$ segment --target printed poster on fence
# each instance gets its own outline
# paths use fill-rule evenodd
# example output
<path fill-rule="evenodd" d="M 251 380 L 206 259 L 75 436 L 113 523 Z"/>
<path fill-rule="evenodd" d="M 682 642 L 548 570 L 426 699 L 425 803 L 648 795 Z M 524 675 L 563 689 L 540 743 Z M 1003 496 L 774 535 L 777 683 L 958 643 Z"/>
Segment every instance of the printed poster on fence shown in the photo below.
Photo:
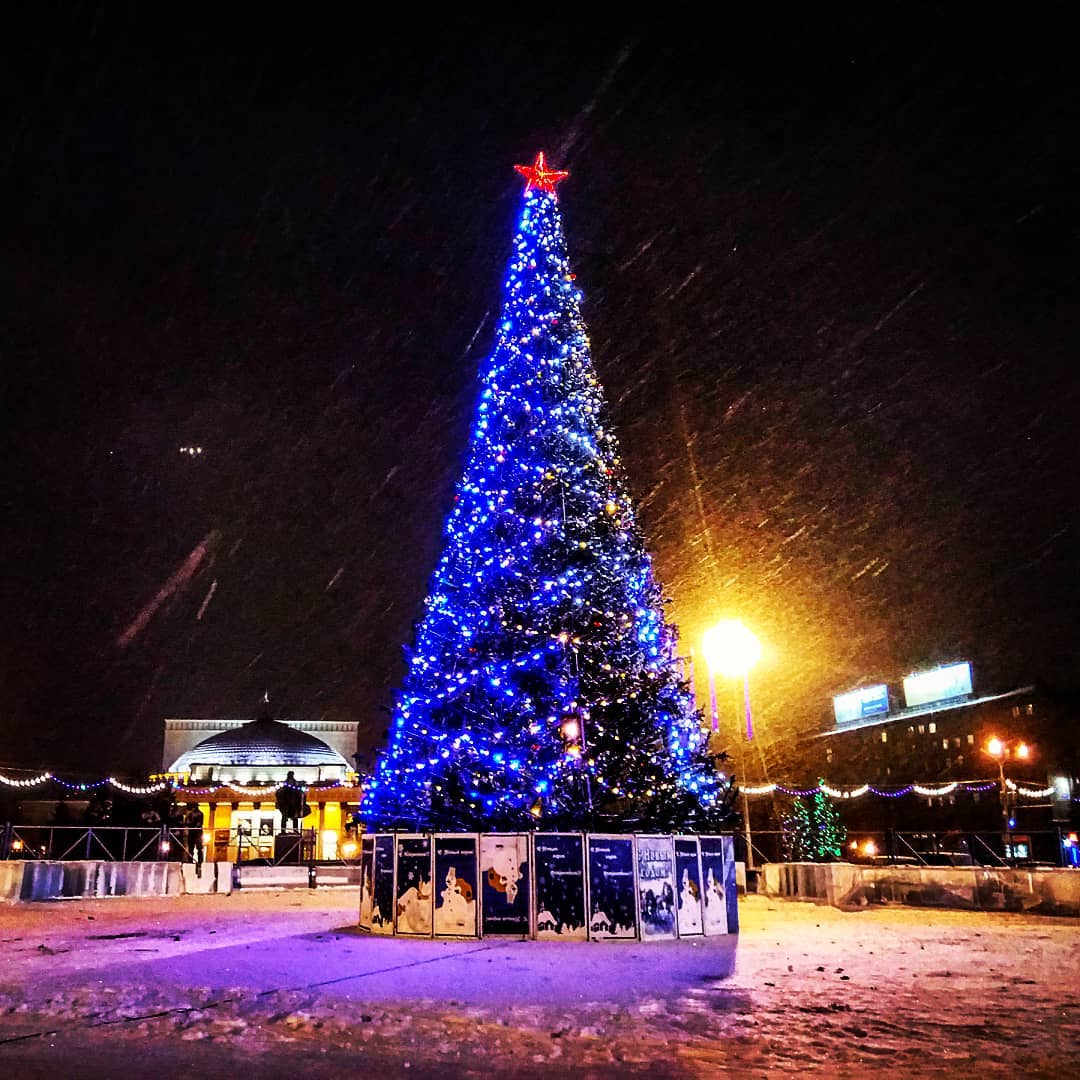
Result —
<path fill-rule="evenodd" d="M 739 933 L 739 918 L 737 896 L 736 864 L 735 859 L 734 839 L 731 835 L 722 837 L 724 861 L 724 878 L 728 918 L 728 932 L 735 934 Z"/>
<path fill-rule="evenodd" d="M 407 936 L 431 936 L 433 903 L 432 888 L 432 843 L 429 834 L 397 837 L 397 862 L 395 912 L 397 934 Z"/>
<path fill-rule="evenodd" d="M 702 888 L 703 908 L 703 927 L 707 936 L 722 935 L 729 933 L 724 846 L 725 839 L 730 843 L 731 837 L 713 836 L 701 836 L 700 840 L 701 862 L 703 882 Z"/>
<path fill-rule="evenodd" d="M 538 940 L 583 940 L 587 938 L 583 839 L 580 834 L 536 834 L 534 841 L 534 861 L 536 881 L 536 936 Z"/>
<path fill-rule="evenodd" d="M 678 927 L 680 937 L 701 935 L 703 931 L 700 856 L 697 836 L 676 836 L 674 840 L 675 853 Z"/>
<path fill-rule="evenodd" d="M 484 834 L 479 839 L 480 861 L 480 879 L 483 935 L 504 934 L 529 936 L 529 895 L 531 883 L 529 876 L 528 840 L 527 834 Z"/>
<path fill-rule="evenodd" d="M 373 901 L 373 876 L 374 838 L 370 835 L 364 835 L 361 841 L 360 876 L 361 885 L 359 915 L 358 925 L 361 929 L 370 930 Z"/>
<path fill-rule="evenodd" d="M 670 836 L 638 836 L 637 841 L 637 863 L 638 907 L 641 917 L 641 936 L 644 941 L 664 941 L 678 936 L 678 930 L 675 924 L 675 852 Z"/>
<path fill-rule="evenodd" d="M 373 868 L 373 903 L 371 915 L 371 933 L 388 935 L 393 933 L 394 925 L 394 859 L 395 849 L 394 836 L 390 834 L 374 835 Z"/>
<path fill-rule="evenodd" d="M 478 842 L 477 835 L 436 835 L 434 850 L 434 883 L 435 891 L 434 932 L 437 936 L 476 937 L 478 933 L 478 880 L 477 876 Z"/>
<path fill-rule="evenodd" d="M 636 898 L 633 838 L 625 836 L 589 835 L 588 839 L 589 907 L 589 935 L 593 940 L 637 939 Z"/>

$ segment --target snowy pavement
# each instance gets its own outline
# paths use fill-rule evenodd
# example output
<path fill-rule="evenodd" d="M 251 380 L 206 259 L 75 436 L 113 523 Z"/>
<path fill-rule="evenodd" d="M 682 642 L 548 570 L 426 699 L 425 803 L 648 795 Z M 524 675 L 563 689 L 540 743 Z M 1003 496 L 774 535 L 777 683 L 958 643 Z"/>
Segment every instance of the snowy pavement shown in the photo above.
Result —
<path fill-rule="evenodd" d="M 848 913 L 806 904 L 747 897 L 736 958 L 730 938 L 659 943 L 435 942 L 367 937 L 355 932 L 357 893 L 345 889 L 142 900 L 76 901 L 0 907 L 0 1070 L 21 1076 L 234 1076 L 255 1068 L 264 1076 L 344 1076 L 369 1067 L 423 1075 L 717 1075 L 729 1070 L 763 1076 L 814 1070 L 824 1075 L 861 1076 L 885 1068 L 897 1076 L 954 1075 L 962 1069 L 1036 1076 L 1080 1073 L 1080 922 L 1046 918 L 888 907 Z"/>

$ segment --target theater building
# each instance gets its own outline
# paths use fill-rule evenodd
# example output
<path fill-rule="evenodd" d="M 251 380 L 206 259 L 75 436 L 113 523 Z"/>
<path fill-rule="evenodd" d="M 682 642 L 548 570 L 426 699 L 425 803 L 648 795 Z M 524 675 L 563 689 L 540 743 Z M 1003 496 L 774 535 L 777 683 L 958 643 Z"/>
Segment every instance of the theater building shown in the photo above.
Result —
<path fill-rule="evenodd" d="M 358 777 L 350 760 L 356 751 L 357 723 L 330 721 L 284 721 L 265 716 L 249 722 L 211 719 L 166 719 L 163 774 L 175 784 L 175 801 L 183 805 L 198 804 L 204 820 L 204 859 L 238 861 L 275 858 L 275 837 L 282 832 L 282 819 L 276 805 L 277 790 L 292 772 L 292 781 L 303 788 L 308 811 L 302 822 L 307 849 L 317 860 L 349 859 L 355 856 L 354 819 L 361 797 Z"/>

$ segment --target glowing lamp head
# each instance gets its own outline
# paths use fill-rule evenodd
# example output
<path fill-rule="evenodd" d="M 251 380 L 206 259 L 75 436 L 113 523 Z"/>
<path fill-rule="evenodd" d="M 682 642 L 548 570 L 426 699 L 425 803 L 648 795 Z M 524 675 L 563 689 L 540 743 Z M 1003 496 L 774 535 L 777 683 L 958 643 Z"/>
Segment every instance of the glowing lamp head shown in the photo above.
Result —
<path fill-rule="evenodd" d="M 580 726 L 578 722 L 572 718 L 563 723 L 561 730 L 564 737 L 569 740 L 573 740 L 578 738 L 580 734 Z"/>
<path fill-rule="evenodd" d="M 1016 755 L 1019 759 L 1026 760 L 1030 757 L 1031 751 L 1027 744 L 1021 742 L 1016 749 Z"/>
<path fill-rule="evenodd" d="M 865 855 L 872 858 L 877 852 L 876 844 L 871 839 L 865 842 L 863 849 Z"/>
<path fill-rule="evenodd" d="M 712 670 L 728 677 L 744 676 L 760 659 L 762 650 L 757 638 L 740 620 L 723 620 L 705 633 L 703 641 L 703 650 L 707 663 Z"/>
<path fill-rule="evenodd" d="M 1000 758 L 1003 756 L 1005 747 L 1003 741 L 996 737 L 992 737 L 988 742 L 985 751 L 995 758 Z"/>

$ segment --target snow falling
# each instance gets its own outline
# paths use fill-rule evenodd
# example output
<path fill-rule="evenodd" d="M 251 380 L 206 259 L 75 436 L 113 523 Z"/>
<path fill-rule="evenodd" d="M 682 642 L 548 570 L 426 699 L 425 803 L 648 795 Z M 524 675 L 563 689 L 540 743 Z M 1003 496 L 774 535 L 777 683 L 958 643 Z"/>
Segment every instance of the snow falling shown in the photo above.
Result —
<path fill-rule="evenodd" d="M 12 64 L 14 124 L 2 160 L 9 205 L 4 556 L 3 721 L 27 766 L 143 769 L 157 765 L 161 715 L 254 715 L 266 687 L 283 715 L 359 719 L 365 750 L 384 745 L 386 714 L 422 604 L 466 443 L 478 364 L 489 349 L 519 191 L 510 166 L 542 149 L 573 174 L 560 193 L 595 350 L 646 538 L 688 651 L 715 618 L 738 613 L 767 644 L 754 687 L 758 745 L 770 762 L 824 719 L 832 693 L 918 667 L 970 656 L 985 688 L 1076 679 L 1076 325 L 1071 131 L 1077 119 L 1050 28 L 991 24 L 973 51 L 965 18 L 863 14 L 844 19 L 808 10 L 776 25 L 747 15 L 705 42 L 572 33 L 562 22 L 513 35 L 492 30 L 388 38 L 377 48 L 363 31 L 226 16 L 210 36 L 194 14 L 131 16 L 76 7 L 28 34 Z"/>

